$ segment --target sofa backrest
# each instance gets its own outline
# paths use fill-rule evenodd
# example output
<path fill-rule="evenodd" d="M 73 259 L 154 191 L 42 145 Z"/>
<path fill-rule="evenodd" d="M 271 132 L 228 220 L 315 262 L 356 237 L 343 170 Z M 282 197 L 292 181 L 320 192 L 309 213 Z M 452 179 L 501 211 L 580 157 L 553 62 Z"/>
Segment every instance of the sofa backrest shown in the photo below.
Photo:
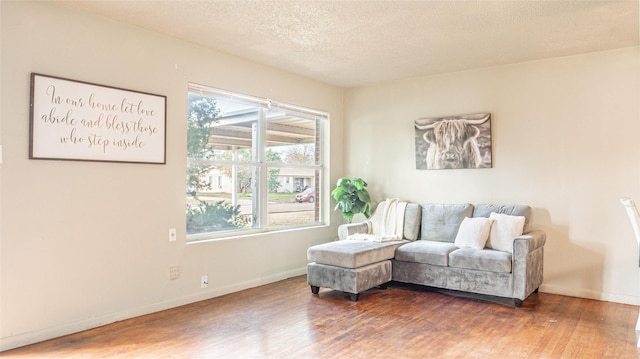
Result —
<path fill-rule="evenodd" d="M 454 242 L 460 225 L 465 217 L 472 217 L 474 205 L 470 204 L 430 204 L 422 204 L 421 236 L 419 237 L 423 240 L 428 240 L 446 242 Z"/>
<path fill-rule="evenodd" d="M 440 204 L 430 203 L 421 205 L 416 203 L 409 202 L 405 210 L 404 233 L 404 239 L 413 241 L 419 239 L 454 243 L 460 225 L 465 217 L 489 217 L 492 212 L 525 217 L 524 233 L 529 232 L 532 215 L 532 210 L 530 206 L 524 205 L 506 205 L 484 204 L 473 205 L 468 203 L 464 204 Z M 380 203 L 372 218 L 372 226 L 378 226 L 381 219 L 381 215 L 382 211 L 380 207 L 384 203 Z"/>
<path fill-rule="evenodd" d="M 530 231 L 530 225 L 532 214 L 532 207 L 525 205 L 506 205 L 484 204 L 479 204 L 474 207 L 473 213 L 473 217 L 489 217 L 492 212 L 509 215 L 518 216 L 525 216 L 525 222 L 523 230 L 523 233 L 526 233 Z"/>

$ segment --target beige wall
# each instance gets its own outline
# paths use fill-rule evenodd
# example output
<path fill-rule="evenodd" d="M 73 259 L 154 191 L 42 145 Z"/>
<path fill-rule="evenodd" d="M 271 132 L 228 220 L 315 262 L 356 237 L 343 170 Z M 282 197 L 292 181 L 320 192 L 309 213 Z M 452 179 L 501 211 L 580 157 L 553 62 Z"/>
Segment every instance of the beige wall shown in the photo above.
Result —
<path fill-rule="evenodd" d="M 640 131 L 639 49 L 633 48 L 395 82 L 348 90 L 343 104 L 343 90 L 113 22 L 58 8 L 48 3 L 2 2 L 0 9 L 2 18 L 0 140 L 4 154 L 0 173 L 0 350 L 304 273 L 306 247 L 335 237 L 335 226 L 190 245 L 185 245 L 184 196 L 186 87 L 190 81 L 331 112 L 331 183 L 343 174 L 365 177 L 375 201 L 391 196 L 419 202 L 526 203 L 535 207 L 534 226 L 548 232 L 543 291 L 640 305 L 640 272 L 632 231 L 618 198 L 627 194 L 640 202 L 640 150 L 637 139 Z M 28 160 L 29 74 L 34 72 L 167 95 L 167 165 L 150 165 Z M 415 170 L 413 121 L 420 117 L 481 112 L 492 112 L 493 169 L 419 171 Z M 171 265 L 180 265 L 182 278 L 169 282 L 166 272 Z M 179 241 L 168 243 L 167 229 L 178 228 Z M 203 273 L 209 275 L 209 288 L 201 291 L 198 280 Z"/>
<path fill-rule="evenodd" d="M 542 291 L 640 305 L 640 271 L 634 234 L 618 198 L 629 195 L 640 203 L 640 173 L 639 48 L 627 48 L 618 50 L 393 82 L 345 91 L 345 104 L 345 175 L 360 176 L 367 180 L 375 200 L 379 201 L 388 196 L 419 202 L 459 203 L 503 203 L 530 204 L 534 209 L 534 227 L 545 230 L 548 236 L 545 251 L 545 270 Z M 492 112 L 493 169 L 416 171 L 414 148 L 414 120 L 423 117 L 476 113 Z"/>
<path fill-rule="evenodd" d="M 240 239 L 185 245 L 185 230 L 186 102 L 188 81 L 331 112 L 331 184 L 341 175 L 343 93 L 341 89 L 121 24 L 71 11 L 43 2 L 10 2 L 2 1 L 1 121 L 4 161 L 1 166 L 0 209 L 1 260 L 0 319 L 0 350 L 195 301 L 305 273 L 307 247 L 334 238 L 336 226 L 253 236 Z M 31 72 L 57 76 L 167 96 L 167 165 L 157 165 L 28 160 L 29 116 L 29 77 Z M 168 281 L 168 267 L 180 265 L 181 276 L 178 280 Z M 169 243 L 168 228 L 178 228 L 178 241 Z M 200 277 L 203 273 L 209 276 L 209 289 L 200 289 Z M 339 215 L 327 209 L 337 224 Z"/>

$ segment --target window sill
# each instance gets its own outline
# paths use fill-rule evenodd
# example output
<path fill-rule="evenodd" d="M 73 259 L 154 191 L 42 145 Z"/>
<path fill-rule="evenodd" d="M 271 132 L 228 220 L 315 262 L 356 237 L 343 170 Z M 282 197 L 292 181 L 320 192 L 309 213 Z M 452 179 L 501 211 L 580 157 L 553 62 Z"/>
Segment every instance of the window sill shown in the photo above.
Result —
<path fill-rule="evenodd" d="M 329 225 L 325 223 L 319 223 L 311 225 L 269 230 L 241 231 L 243 232 L 231 232 L 217 234 L 213 233 L 199 234 L 188 235 L 187 237 L 186 244 L 189 245 L 203 243 L 249 238 L 260 236 L 271 235 L 275 234 L 310 230 L 329 227 Z"/>

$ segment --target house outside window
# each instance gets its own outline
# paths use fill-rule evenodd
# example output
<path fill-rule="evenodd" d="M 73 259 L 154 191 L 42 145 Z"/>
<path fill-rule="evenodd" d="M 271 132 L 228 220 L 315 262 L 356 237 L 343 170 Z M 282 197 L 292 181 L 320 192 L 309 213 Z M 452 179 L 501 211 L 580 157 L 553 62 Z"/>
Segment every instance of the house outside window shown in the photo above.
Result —
<path fill-rule="evenodd" d="M 188 95 L 188 143 L 186 184 L 187 192 L 186 205 L 187 241 L 233 236 L 251 233 L 321 225 L 325 222 L 321 215 L 325 200 L 322 195 L 325 168 L 322 157 L 323 135 L 328 117 L 328 113 L 229 92 L 190 83 Z M 217 185 L 210 179 L 218 178 Z"/>

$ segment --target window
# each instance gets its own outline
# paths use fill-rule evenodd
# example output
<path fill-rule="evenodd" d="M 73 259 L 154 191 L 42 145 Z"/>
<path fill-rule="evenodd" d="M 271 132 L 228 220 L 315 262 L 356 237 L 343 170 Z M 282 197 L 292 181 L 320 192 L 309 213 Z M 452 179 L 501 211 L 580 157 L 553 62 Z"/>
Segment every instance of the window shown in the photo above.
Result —
<path fill-rule="evenodd" d="M 324 171 L 322 155 L 322 134 L 328 118 L 326 113 L 214 89 L 194 84 L 189 84 L 187 128 L 188 132 L 186 187 L 187 192 L 186 211 L 188 240 L 194 240 L 323 224 L 322 211 L 324 201 L 322 194 Z"/>

